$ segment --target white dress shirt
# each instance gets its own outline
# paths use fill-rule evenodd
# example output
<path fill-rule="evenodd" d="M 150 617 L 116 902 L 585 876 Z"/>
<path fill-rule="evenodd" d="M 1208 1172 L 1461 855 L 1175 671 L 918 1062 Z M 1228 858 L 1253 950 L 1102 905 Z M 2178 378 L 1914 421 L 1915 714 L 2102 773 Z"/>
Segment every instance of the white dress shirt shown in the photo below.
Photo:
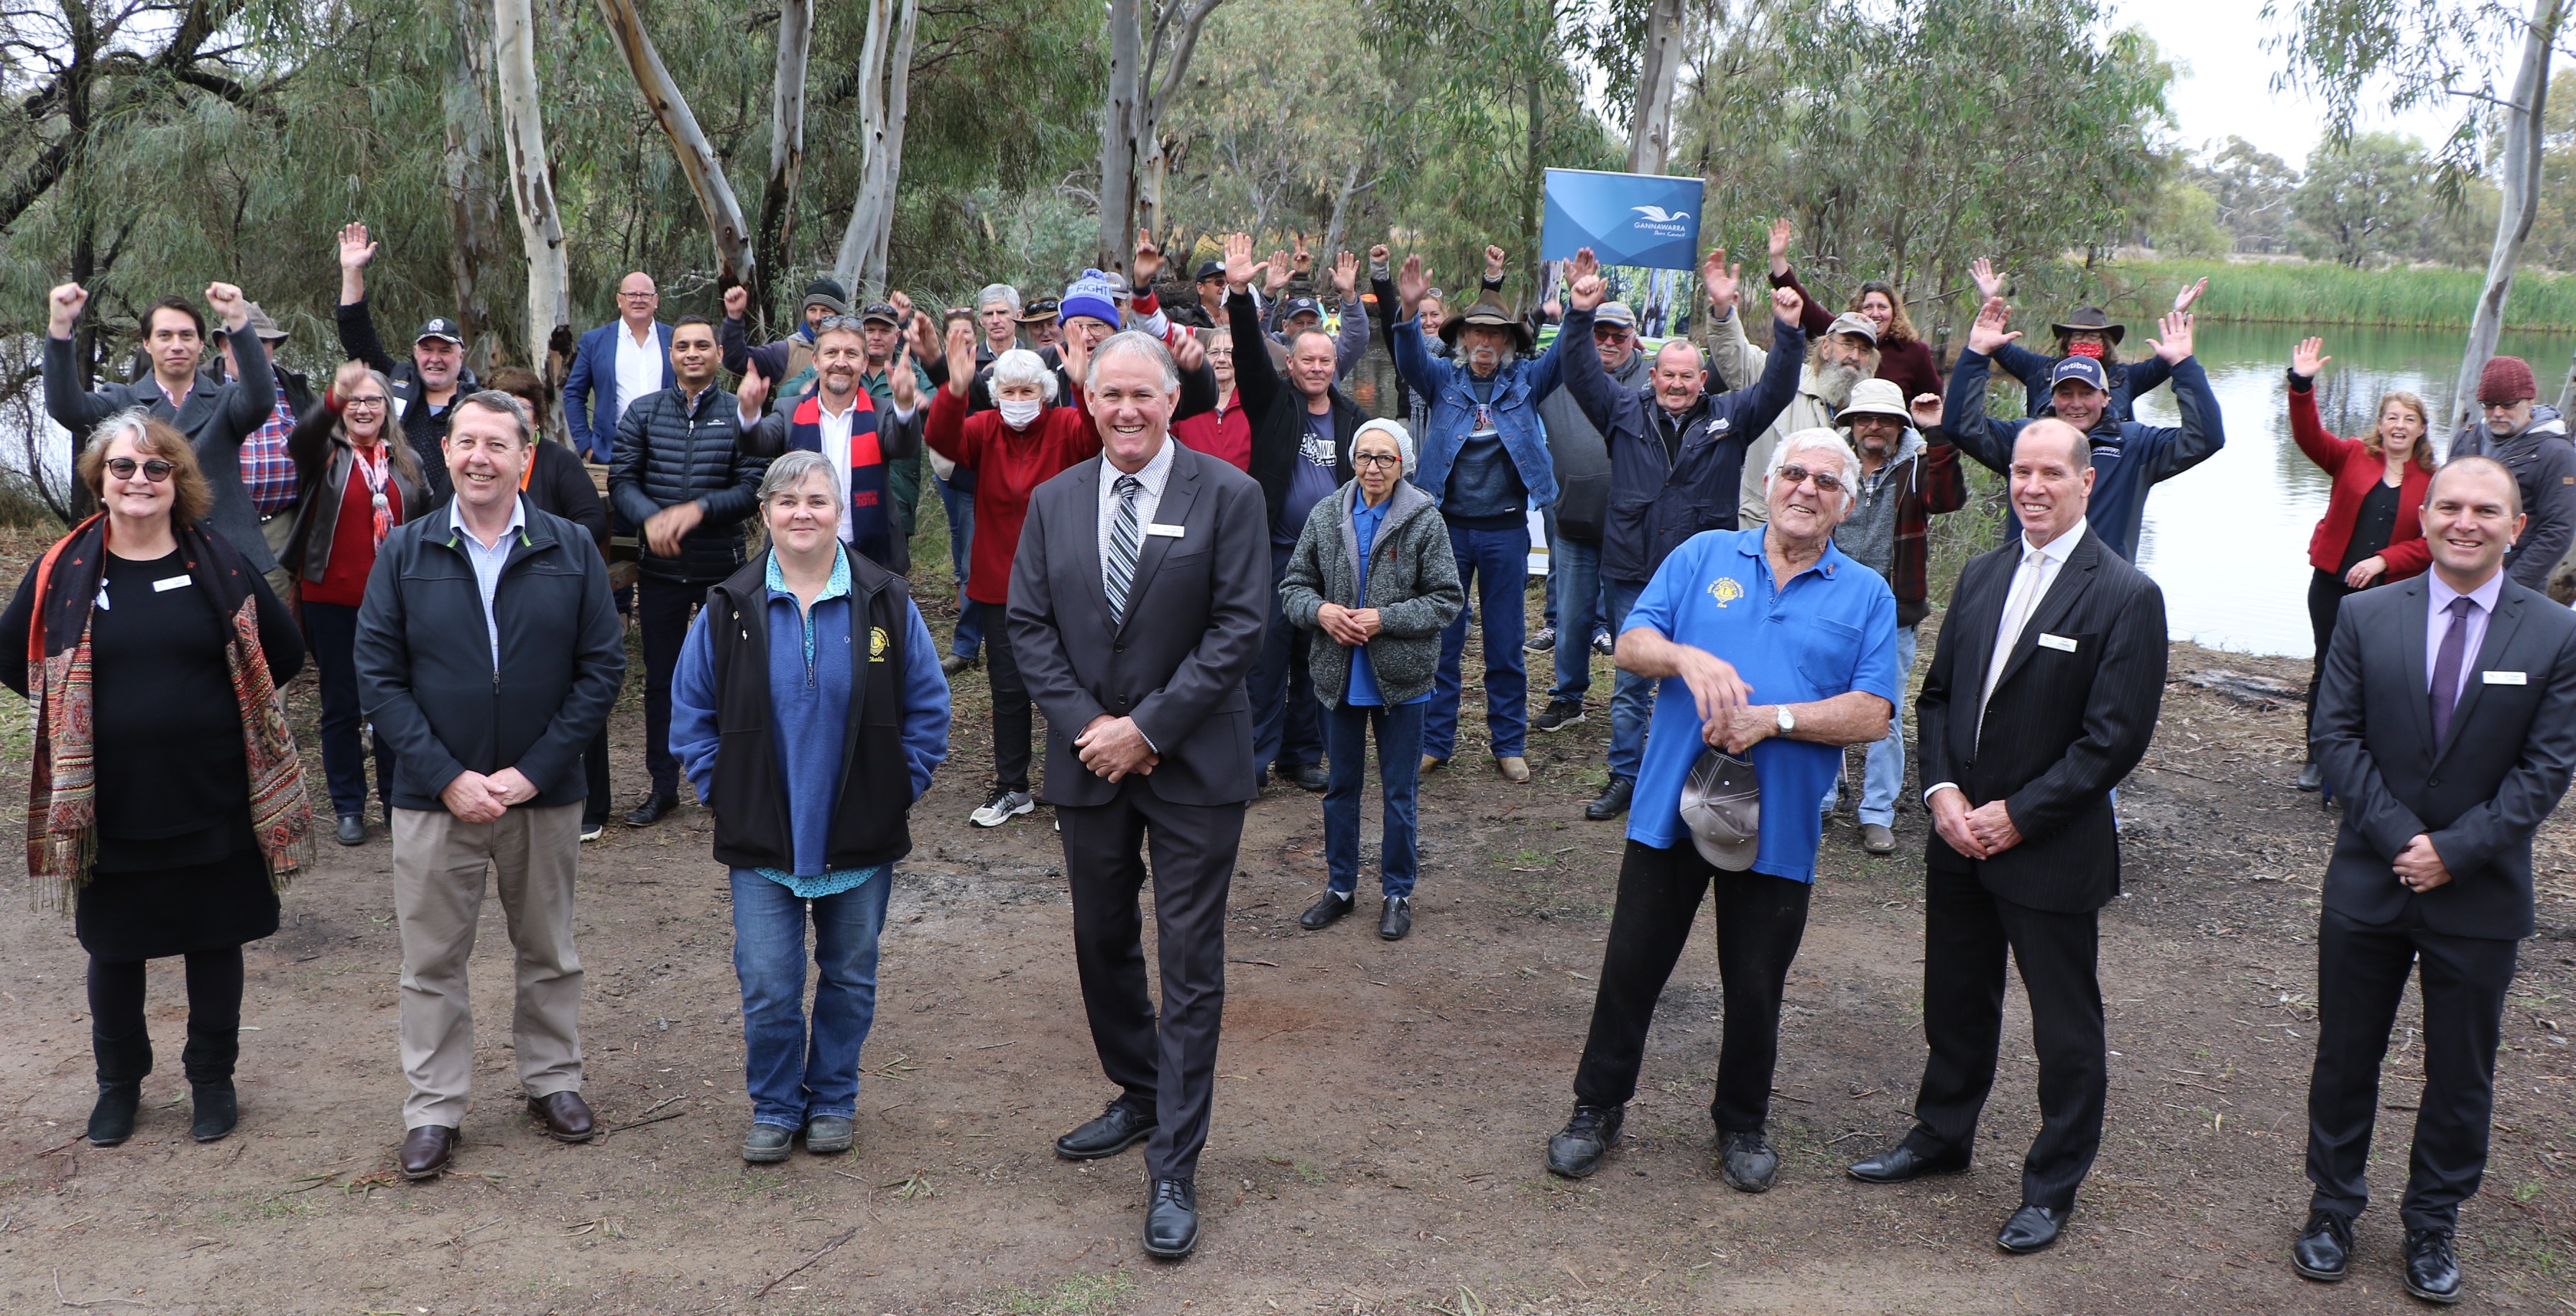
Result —
<path fill-rule="evenodd" d="M 2089 529 L 2089 521 L 2080 518 L 2076 525 L 2043 545 L 2032 545 L 2026 533 L 2020 541 L 2023 557 L 2017 566 L 2001 612 L 1987 670 L 1982 678 L 1976 707 L 1980 739 L 1986 704 L 2012 653 L 2059 572 Z M 1944 781 L 1927 786 L 1922 793 L 1926 804 L 1939 789 L 1957 789 L 1956 783 Z"/>
<path fill-rule="evenodd" d="M 1141 485 L 1135 497 L 1140 552 L 1150 536 L 1148 532 L 1175 461 L 1175 442 L 1167 435 L 1157 452 L 1136 475 Z M 1116 481 L 1124 474 L 1103 453 L 1099 486 L 1098 543 L 1103 585 L 1106 592 L 1113 532 L 1119 500 L 1116 491 Z"/>
<path fill-rule="evenodd" d="M 822 453 L 829 464 L 842 513 L 838 534 L 844 544 L 854 543 L 853 519 L 849 514 L 851 462 L 851 439 L 857 399 L 853 394 L 849 406 L 836 415 L 831 409 L 828 400 L 818 390 L 816 397 Z"/>
<path fill-rule="evenodd" d="M 615 366 L 616 392 L 616 410 L 603 424 L 612 435 L 624 410 L 634 402 L 662 390 L 666 358 L 660 344 L 658 330 L 648 322 L 641 343 L 621 318 L 614 336 L 617 346 Z"/>

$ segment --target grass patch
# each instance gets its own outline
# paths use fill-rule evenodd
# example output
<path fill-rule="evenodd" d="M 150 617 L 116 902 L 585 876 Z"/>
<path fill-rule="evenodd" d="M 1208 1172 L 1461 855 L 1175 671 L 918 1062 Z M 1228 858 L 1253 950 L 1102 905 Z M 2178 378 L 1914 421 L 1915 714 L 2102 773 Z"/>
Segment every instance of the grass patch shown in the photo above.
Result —
<path fill-rule="evenodd" d="M 997 1316 L 1097 1316 L 1114 1311 L 1137 1288 L 1134 1280 L 1122 1270 L 1096 1274 L 1084 1273 L 1071 1276 L 1042 1293 L 1029 1290 L 1013 1290 L 1001 1296 L 1002 1305 L 995 1309 Z"/>
<path fill-rule="evenodd" d="M 2173 291 L 2194 280 L 2208 276 L 2211 285 L 2199 304 L 2200 312 L 2217 321 L 2439 329 L 2467 329 L 2485 280 L 2483 270 L 2443 268 L 2359 270 L 2333 264 L 2178 261 L 2118 262 L 2093 271 L 2110 287 L 2106 308 L 2135 325 L 2148 323 L 2169 306 Z M 2576 331 L 2576 277 L 2523 272 L 2515 278 L 2506 311 L 2507 328 L 2523 332 Z"/>

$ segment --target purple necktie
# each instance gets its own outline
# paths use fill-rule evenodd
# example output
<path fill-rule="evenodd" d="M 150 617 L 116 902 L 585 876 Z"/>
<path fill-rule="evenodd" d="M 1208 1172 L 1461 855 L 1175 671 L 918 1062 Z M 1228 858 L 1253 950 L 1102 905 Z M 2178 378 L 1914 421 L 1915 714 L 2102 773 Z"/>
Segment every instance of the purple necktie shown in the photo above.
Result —
<path fill-rule="evenodd" d="M 2446 608 L 2451 619 L 2440 645 L 2429 691 L 2431 717 L 2436 750 L 2445 744 L 2457 695 L 2470 609 L 2476 605 L 2470 597 L 2462 596 L 2454 599 Z"/>

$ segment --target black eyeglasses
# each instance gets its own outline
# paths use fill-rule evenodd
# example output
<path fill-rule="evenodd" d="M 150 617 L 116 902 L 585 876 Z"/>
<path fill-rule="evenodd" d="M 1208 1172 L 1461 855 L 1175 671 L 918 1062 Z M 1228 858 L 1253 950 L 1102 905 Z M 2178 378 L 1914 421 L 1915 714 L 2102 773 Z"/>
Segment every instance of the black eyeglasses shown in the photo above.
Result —
<path fill-rule="evenodd" d="M 105 468 L 111 476 L 120 480 L 132 478 L 139 468 L 147 480 L 154 483 L 167 482 L 175 468 L 174 464 L 167 460 L 156 458 L 141 461 L 128 457 L 116 457 L 105 460 Z"/>
<path fill-rule="evenodd" d="M 1813 471 L 1796 464 L 1780 466 L 1776 473 L 1777 477 L 1793 487 L 1802 482 L 1812 482 L 1818 491 L 1830 494 L 1841 492 L 1845 486 L 1841 478 L 1833 474 L 1821 471 Z"/>
<path fill-rule="evenodd" d="M 1402 460 L 1400 455 L 1365 452 L 1352 455 L 1351 461 L 1354 466 L 1391 466 L 1400 467 Z"/>

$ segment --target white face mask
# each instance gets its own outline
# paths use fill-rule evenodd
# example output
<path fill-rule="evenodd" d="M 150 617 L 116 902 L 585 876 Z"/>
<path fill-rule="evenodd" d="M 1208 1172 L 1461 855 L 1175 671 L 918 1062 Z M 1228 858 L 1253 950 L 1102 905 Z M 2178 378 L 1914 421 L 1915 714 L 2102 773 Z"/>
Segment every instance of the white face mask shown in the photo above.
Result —
<path fill-rule="evenodd" d="M 1031 400 L 998 400 L 997 408 L 1006 424 L 1014 430 L 1025 429 L 1039 417 L 1043 407 L 1042 402 Z"/>

